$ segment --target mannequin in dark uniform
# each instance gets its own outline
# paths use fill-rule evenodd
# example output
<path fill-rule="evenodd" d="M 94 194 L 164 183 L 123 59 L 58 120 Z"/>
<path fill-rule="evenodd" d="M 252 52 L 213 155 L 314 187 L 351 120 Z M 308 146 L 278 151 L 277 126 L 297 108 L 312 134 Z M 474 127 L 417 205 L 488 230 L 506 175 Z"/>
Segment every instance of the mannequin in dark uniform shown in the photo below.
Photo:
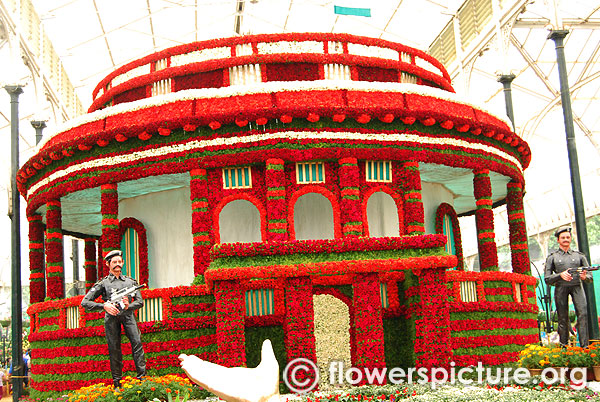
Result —
<path fill-rule="evenodd" d="M 592 273 L 584 271 L 579 275 L 573 276 L 567 272 L 568 269 L 589 266 L 587 259 L 583 253 L 571 249 L 571 227 L 563 227 L 554 232 L 560 247 L 549 255 L 546 261 L 544 275 L 546 284 L 555 286 L 555 303 L 558 319 L 558 329 L 560 344 L 564 346 L 568 343 L 570 326 L 569 315 L 569 296 L 570 294 L 575 308 L 577 319 L 577 330 L 580 346 L 587 347 L 589 343 L 589 338 L 586 295 L 583 288 L 582 281 L 592 281 Z"/>
<path fill-rule="evenodd" d="M 132 355 L 138 379 L 146 375 L 146 362 L 141 340 L 141 333 L 138 327 L 134 312 L 143 306 L 143 300 L 138 289 L 133 296 L 123 297 L 122 301 L 124 306 L 122 311 L 109 301 L 113 291 L 137 285 L 135 280 L 120 273 L 124 262 L 120 250 L 113 250 L 107 254 L 105 258 L 110 274 L 95 284 L 85 296 L 80 304 L 88 311 L 105 311 L 105 332 L 109 353 L 111 371 L 115 388 L 120 388 L 122 375 L 121 325 L 132 346 Z M 98 297 L 102 297 L 104 303 L 94 302 Z"/>

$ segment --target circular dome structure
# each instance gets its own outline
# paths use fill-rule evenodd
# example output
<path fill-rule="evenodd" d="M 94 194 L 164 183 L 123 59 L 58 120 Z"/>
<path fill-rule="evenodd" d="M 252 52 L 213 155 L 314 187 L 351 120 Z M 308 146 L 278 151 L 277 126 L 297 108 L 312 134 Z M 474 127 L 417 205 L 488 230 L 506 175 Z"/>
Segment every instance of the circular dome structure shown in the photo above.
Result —
<path fill-rule="evenodd" d="M 86 239 L 86 283 L 91 286 L 105 271 L 95 257 L 119 247 L 125 250 L 128 274 L 150 285 L 143 293 L 149 307 L 141 313 L 141 330 L 162 355 L 149 353 L 148 367 L 160 373 L 176 371 L 179 345 L 189 352 L 232 365 L 252 364 L 257 359 L 246 347 L 269 335 L 284 361 L 315 357 L 312 294 L 328 293 L 345 301 L 350 308 L 352 361 L 360 367 L 448 365 L 450 358 L 463 365 L 501 363 L 515 359 L 520 346 L 537 340 L 534 280 L 529 274 L 527 244 L 522 214 L 523 172 L 532 158 L 528 144 L 512 132 L 507 121 L 455 96 L 446 69 L 428 54 L 396 43 L 351 35 L 314 33 L 246 36 L 202 42 L 170 48 L 125 65 L 111 73 L 96 87 L 89 113 L 71 121 L 48 139 L 18 173 L 19 189 L 27 201 L 31 243 L 33 348 L 43 348 L 66 333 L 83 338 L 97 336 L 100 317 L 76 309 L 81 297 L 43 303 L 44 298 L 62 299 L 62 235 L 66 233 Z M 457 214 L 476 214 L 482 272 L 463 272 Z M 507 202 L 514 273 L 498 272 L 492 205 Z M 162 329 L 178 342 L 158 340 Z M 488 333 L 498 326 L 508 335 L 495 337 Z M 36 365 L 39 375 L 51 369 L 50 365 Z M 466 335 L 472 329 L 481 329 L 481 338 Z M 80 382 L 104 379 L 101 366 L 93 379 Z M 82 365 L 96 352 L 81 356 Z M 74 384 L 56 383 L 56 390 Z M 189 332 L 201 328 L 201 338 Z M 43 249 L 44 228 L 48 239 Z"/>

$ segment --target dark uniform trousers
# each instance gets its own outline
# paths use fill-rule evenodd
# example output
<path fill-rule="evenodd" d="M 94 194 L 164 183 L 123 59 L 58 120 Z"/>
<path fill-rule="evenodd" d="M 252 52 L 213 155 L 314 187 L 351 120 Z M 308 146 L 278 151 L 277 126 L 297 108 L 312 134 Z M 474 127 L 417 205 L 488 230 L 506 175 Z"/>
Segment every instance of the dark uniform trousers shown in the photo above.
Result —
<path fill-rule="evenodd" d="M 585 294 L 581 285 L 577 286 L 557 286 L 555 290 L 555 305 L 557 310 L 558 322 L 558 331 L 560 344 L 564 345 L 568 344 L 570 323 L 569 316 L 568 296 L 571 295 L 577 318 L 577 323 L 576 327 L 579 338 L 580 345 L 585 346 L 589 345 L 589 339 L 587 313 L 587 303 Z"/>
<path fill-rule="evenodd" d="M 146 375 L 146 362 L 141 339 L 141 333 L 139 329 L 134 315 L 130 312 L 125 312 L 120 315 L 114 316 L 106 314 L 105 321 L 105 333 L 109 351 L 111 372 L 113 380 L 116 383 L 121 380 L 123 365 L 122 359 L 121 338 L 121 325 L 125 333 L 130 342 L 132 350 L 132 356 L 135 366 L 138 379 L 139 378 Z"/>

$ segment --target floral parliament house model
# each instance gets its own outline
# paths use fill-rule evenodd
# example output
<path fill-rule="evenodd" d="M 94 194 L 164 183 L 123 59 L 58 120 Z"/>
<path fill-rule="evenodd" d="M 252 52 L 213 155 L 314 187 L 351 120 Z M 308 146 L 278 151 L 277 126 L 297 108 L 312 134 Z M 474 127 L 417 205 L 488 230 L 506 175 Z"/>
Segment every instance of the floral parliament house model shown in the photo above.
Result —
<path fill-rule="evenodd" d="M 514 362 L 524 345 L 538 341 L 534 281 L 530 273 L 523 208 L 524 170 L 532 159 L 528 144 L 511 131 L 504 117 L 495 116 L 455 95 L 446 68 L 426 53 L 397 43 L 352 35 L 315 33 L 246 36 L 199 42 L 166 49 L 118 68 L 97 85 L 89 112 L 62 125 L 18 171 L 18 188 L 27 201 L 30 244 L 32 388 L 38 392 L 65 391 L 111 379 L 102 313 L 83 311 L 80 296 L 64 299 L 63 234 L 85 239 L 85 268 L 87 289 L 108 273 L 101 258 L 114 249 L 122 249 L 126 265 L 122 272 L 149 286 L 141 292 L 146 305 L 137 312 L 149 375 L 182 374 L 177 356 L 183 353 L 228 366 L 257 365 L 263 339 L 270 338 L 280 367 L 299 356 L 317 361 L 314 299 L 331 296 L 345 308 L 349 325 L 346 345 L 354 367 L 441 367 Z M 507 203 L 513 272 L 499 272 L 492 206 Z M 475 214 L 481 272 L 464 271 L 458 215 Z M 124 343 L 124 371 L 135 374 L 129 345 Z"/>

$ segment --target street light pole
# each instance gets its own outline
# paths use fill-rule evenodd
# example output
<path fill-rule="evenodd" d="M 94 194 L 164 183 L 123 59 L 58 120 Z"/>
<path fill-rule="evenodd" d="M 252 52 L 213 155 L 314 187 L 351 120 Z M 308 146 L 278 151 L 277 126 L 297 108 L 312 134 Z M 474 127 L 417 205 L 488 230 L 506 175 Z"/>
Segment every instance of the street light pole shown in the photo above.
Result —
<path fill-rule="evenodd" d="M 11 219 L 11 273 L 12 301 L 11 305 L 12 311 L 11 315 L 12 337 L 12 359 L 13 369 L 12 373 L 13 401 L 17 402 L 22 394 L 23 375 L 22 340 L 22 300 L 21 277 L 21 259 L 20 250 L 21 246 L 20 219 L 20 198 L 17 187 L 16 177 L 19 166 L 19 131 L 18 98 L 23 91 L 21 85 L 8 85 L 4 87 L 10 96 L 11 102 L 11 168 L 10 172 L 11 196 L 9 215 Z"/>
<path fill-rule="evenodd" d="M 555 42 L 561 94 L 561 99 L 566 135 L 568 156 L 571 178 L 572 192 L 575 215 L 577 242 L 580 251 L 585 254 L 588 261 L 591 261 L 587 231 L 583 198 L 574 128 L 570 93 L 564 51 L 564 38 L 568 35 L 569 30 L 552 30 L 548 37 Z M 587 297 L 587 305 L 589 336 L 590 339 L 599 339 L 600 335 L 596 305 L 595 293 L 593 284 L 583 282 L 584 290 Z"/>
<path fill-rule="evenodd" d="M 505 105 L 507 114 L 512 124 L 513 131 L 517 132 L 514 119 L 514 112 L 512 99 L 511 82 L 517 77 L 512 73 L 510 74 L 503 74 L 498 77 L 497 81 L 503 84 L 503 90 L 505 98 Z"/>

